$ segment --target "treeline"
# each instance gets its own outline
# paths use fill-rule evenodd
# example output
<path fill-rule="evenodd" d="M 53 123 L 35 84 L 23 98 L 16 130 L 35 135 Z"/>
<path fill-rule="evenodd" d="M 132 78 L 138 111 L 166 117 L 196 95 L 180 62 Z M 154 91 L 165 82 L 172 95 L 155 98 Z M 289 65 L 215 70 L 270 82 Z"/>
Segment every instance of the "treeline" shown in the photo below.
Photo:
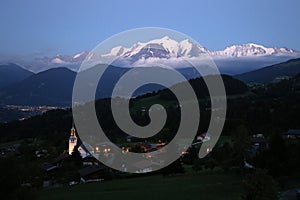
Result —
<path fill-rule="evenodd" d="M 243 94 L 247 92 L 248 88 L 246 84 L 239 80 L 235 79 L 230 76 L 226 75 L 221 75 L 224 84 L 225 90 L 227 95 L 234 95 Z M 204 98 L 208 98 L 210 95 L 206 84 L 203 78 L 202 77 L 189 80 L 189 84 L 191 85 L 194 90 L 196 95 L 199 99 Z M 160 91 L 159 94 L 160 99 L 165 100 L 176 100 L 176 99 L 175 95 L 168 89 L 167 89 Z M 219 76 L 215 76 L 211 75 L 213 76 L 207 76 L 206 79 L 211 83 L 217 81 L 218 77 Z M 185 83 L 180 83 L 172 87 L 175 88 L 173 89 L 183 87 Z"/>

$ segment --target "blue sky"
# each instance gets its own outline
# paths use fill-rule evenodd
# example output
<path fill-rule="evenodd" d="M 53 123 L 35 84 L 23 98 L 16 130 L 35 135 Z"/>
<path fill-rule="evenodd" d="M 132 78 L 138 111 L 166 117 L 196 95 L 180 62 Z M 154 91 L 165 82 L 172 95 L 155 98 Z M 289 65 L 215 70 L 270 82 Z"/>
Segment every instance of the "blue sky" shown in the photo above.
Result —
<path fill-rule="evenodd" d="M 52 54 L 56 53 L 73 54 L 85 50 L 90 50 L 102 41 L 113 35 L 128 29 L 153 26 L 173 29 L 189 35 L 203 46 L 212 50 L 222 49 L 226 46 L 233 44 L 240 44 L 252 42 L 269 46 L 284 46 L 295 49 L 300 51 L 300 23 L 299 0 L 254 0 L 248 1 L 218 0 L 186 0 L 182 1 L 160 0 L 143 1 L 139 0 L 57 0 L 46 1 L 36 0 L 2 0 L 0 10 L 1 38 L 0 53 L 11 54 L 27 54 L 38 52 Z"/>

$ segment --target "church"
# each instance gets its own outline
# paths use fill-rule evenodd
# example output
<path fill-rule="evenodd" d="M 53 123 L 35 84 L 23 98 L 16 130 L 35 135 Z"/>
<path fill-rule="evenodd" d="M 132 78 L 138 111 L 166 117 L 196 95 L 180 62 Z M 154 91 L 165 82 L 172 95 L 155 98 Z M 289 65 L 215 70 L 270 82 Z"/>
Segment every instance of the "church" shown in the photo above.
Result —
<path fill-rule="evenodd" d="M 74 124 L 73 122 L 73 124 L 70 132 L 69 143 L 68 150 L 68 154 L 71 155 L 76 147 L 80 154 L 82 158 L 83 158 L 87 157 L 91 155 L 90 152 L 93 152 L 92 146 L 90 150 L 89 150 L 84 146 L 86 145 L 80 144 L 79 146 L 79 141 L 77 136 L 76 134 L 76 130 Z"/>

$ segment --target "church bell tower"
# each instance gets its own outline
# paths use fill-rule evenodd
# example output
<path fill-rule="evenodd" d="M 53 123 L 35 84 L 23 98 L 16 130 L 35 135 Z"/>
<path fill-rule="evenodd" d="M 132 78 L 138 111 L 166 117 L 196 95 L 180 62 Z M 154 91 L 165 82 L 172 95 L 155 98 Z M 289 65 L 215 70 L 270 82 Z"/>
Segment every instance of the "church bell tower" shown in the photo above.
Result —
<path fill-rule="evenodd" d="M 74 123 L 73 123 L 70 134 L 69 143 L 69 148 L 68 152 L 70 156 L 73 152 L 73 151 L 77 144 L 76 130 L 74 126 Z"/>

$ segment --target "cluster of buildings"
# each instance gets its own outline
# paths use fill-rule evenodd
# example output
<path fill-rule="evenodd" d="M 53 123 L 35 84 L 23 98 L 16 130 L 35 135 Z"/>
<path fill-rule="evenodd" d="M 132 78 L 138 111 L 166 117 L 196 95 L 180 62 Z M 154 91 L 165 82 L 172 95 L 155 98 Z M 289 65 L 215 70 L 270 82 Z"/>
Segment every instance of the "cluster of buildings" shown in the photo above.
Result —
<path fill-rule="evenodd" d="M 159 141 L 158 143 L 138 142 L 132 142 L 132 137 L 127 137 L 126 141 L 132 145 L 122 146 L 124 147 L 118 146 L 122 151 L 115 151 L 114 147 L 107 143 L 100 143 L 94 146 L 85 143 L 81 143 L 76 133 L 76 130 L 73 124 L 70 134 L 68 142 L 68 149 L 55 158 L 46 160 L 49 156 L 49 152 L 46 149 L 36 150 L 34 155 L 38 158 L 43 158 L 47 161 L 43 163 L 42 168 L 46 174 L 56 173 L 56 169 L 62 168 L 65 162 L 71 157 L 74 150 L 78 151 L 81 157 L 82 167 L 77 171 L 80 176 L 80 182 L 85 183 L 105 180 L 108 174 L 121 173 L 104 165 L 99 159 L 104 160 L 108 163 L 116 161 L 125 173 L 127 169 L 128 163 L 118 157 L 120 153 L 125 154 L 137 149 L 141 152 L 146 153 L 144 158 L 135 163 L 130 163 L 131 167 L 135 167 L 137 172 L 143 173 L 150 172 L 159 165 L 163 165 L 163 161 L 161 160 L 159 155 L 165 153 L 164 147 L 166 144 Z M 257 134 L 252 136 L 251 142 L 250 155 L 254 155 L 261 151 L 268 149 L 269 145 L 267 140 L 263 134 Z M 19 148 L 20 144 L 15 144 L 0 147 L 0 157 L 7 157 L 16 155 L 20 155 Z M 286 132 L 282 133 L 282 137 L 288 139 L 295 139 L 300 138 L 300 130 L 291 129 Z M 198 135 L 192 145 L 196 145 L 210 140 L 210 135 L 206 133 L 204 134 Z M 53 183 L 50 181 L 44 181 L 44 187 L 53 187 Z M 254 167 L 245 160 L 245 168 L 252 168 Z M 79 182 L 72 182 L 69 184 L 76 184 Z M 208 149 L 208 153 L 213 149 Z M 151 154 L 147 154 L 147 152 L 151 152 Z M 186 152 L 182 152 L 183 155 Z"/>
<path fill-rule="evenodd" d="M 104 174 L 106 175 L 109 173 L 120 173 L 109 168 L 102 163 L 98 160 L 101 156 L 101 160 L 105 160 L 107 163 L 114 162 L 118 164 L 122 168 L 124 172 L 126 172 L 128 164 L 126 161 L 119 161 L 122 159 L 118 159 L 118 155 L 119 151 L 115 151 L 111 144 L 107 143 L 100 143 L 96 145 L 92 145 L 85 143 L 86 142 L 81 143 L 76 133 L 76 128 L 75 130 L 74 124 L 71 129 L 68 144 L 68 150 L 63 153 L 57 157 L 49 160 L 44 163 L 42 167 L 46 173 L 51 173 L 56 169 L 61 168 L 66 160 L 70 157 L 75 150 L 76 150 L 80 153 L 83 168 L 78 170 L 81 179 L 80 180 L 81 183 L 100 181 L 104 180 Z M 162 143 L 153 144 L 145 142 L 136 142 L 131 146 L 117 147 L 121 149 L 121 153 L 125 154 L 134 149 L 138 149 L 145 153 L 153 151 L 156 151 L 156 153 L 149 156 L 139 162 L 134 163 L 130 163 L 130 165 L 136 167 L 136 172 L 144 173 L 145 172 L 151 172 L 154 165 L 162 165 L 161 161 L 156 158 L 160 153 L 164 153 L 162 147 L 166 144 Z M 50 182 L 44 185 L 45 187 L 50 186 Z M 75 185 L 75 182 L 70 183 Z"/>

